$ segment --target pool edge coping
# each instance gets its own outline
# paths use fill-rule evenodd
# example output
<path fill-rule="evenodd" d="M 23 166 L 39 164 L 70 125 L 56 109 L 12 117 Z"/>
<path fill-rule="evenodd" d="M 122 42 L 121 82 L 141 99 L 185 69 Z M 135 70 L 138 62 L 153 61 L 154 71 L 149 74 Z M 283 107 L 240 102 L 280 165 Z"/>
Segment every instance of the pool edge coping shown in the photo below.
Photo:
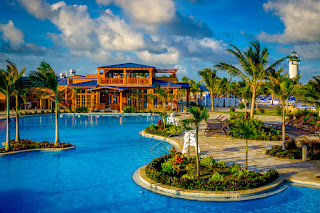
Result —
<path fill-rule="evenodd" d="M 63 151 L 72 149 L 76 149 L 76 145 L 74 145 L 70 147 L 60 148 L 43 148 L 31 149 L 16 151 L 14 151 L 6 153 L 7 152 L 3 153 L 0 153 L 0 156 L 5 156 L 10 155 L 23 153 L 27 152 L 38 151 Z"/>

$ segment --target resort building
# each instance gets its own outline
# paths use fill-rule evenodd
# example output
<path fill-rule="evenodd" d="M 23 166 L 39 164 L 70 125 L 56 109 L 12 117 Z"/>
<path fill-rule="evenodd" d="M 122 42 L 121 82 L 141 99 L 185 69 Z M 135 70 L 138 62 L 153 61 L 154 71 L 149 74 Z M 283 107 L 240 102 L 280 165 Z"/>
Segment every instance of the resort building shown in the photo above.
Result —
<path fill-rule="evenodd" d="M 130 106 L 134 107 L 138 110 L 162 110 L 166 107 L 177 108 L 177 103 L 178 91 L 183 88 L 187 91 L 186 96 L 187 106 L 189 103 L 189 83 L 179 83 L 176 76 L 178 69 L 158 69 L 152 66 L 130 63 L 120 64 L 98 67 L 97 74 L 88 74 L 84 76 L 76 75 L 75 70 L 71 70 L 67 77 L 64 73 L 60 73 L 58 90 L 62 92 L 59 101 L 59 107 L 65 109 L 75 109 L 78 107 L 86 107 L 92 111 L 105 111 L 122 112 L 125 106 Z M 54 97 L 49 94 L 43 97 L 42 105 L 45 108 L 54 108 Z M 32 91 L 28 97 L 28 101 L 32 102 L 32 105 L 39 109 L 40 106 L 36 91 Z"/>

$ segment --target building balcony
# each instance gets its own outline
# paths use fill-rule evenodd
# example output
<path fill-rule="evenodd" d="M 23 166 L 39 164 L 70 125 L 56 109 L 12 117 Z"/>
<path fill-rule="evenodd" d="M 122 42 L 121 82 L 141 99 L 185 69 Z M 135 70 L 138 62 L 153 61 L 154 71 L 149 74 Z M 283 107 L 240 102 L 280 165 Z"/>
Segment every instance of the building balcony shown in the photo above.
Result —
<path fill-rule="evenodd" d="M 142 85 L 149 85 L 150 83 L 150 78 L 102 78 L 101 80 L 101 84 L 104 85 L 112 85 L 125 84 Z"/>

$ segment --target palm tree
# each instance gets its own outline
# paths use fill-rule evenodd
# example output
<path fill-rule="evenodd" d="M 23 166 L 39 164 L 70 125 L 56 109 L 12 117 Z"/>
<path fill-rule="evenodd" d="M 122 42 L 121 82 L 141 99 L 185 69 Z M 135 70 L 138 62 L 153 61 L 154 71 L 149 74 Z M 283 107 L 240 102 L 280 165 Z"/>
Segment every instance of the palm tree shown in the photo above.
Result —
<path fill-rule="evenodd" d="M 15 64 L 9 61 L 7 61 L 7 66 L 6 70 L 0 70 L 0 92 L 4 94 L 6 98 L 6 115 L 7 119 L 6 128 L 6 140 L 5 151 L 9 151 L 10 149 L 10 131 L 9 126 L 10 112 L 9 114 L 10 106 L 10 97 L 13 92 L 15 89 L 16 82 L 20 79 L 23 74 L 24 73 L 26 68 L 24 68 L 19 72 Z"/>
<path fill-rule="evenodd" d="M 164 112 L 160 112 L 159 116 L 162 118 L 164 124 L 164 128 L 166 128 L 166 118 L 169 116 L 167 112 L 166 114 L 165 110 Z"/>
<path fill-rule="evenodd" d="M 216 76 L 217 78 L 216 73 L 217 71 L 214 69 L 206 68 L 198 72 L 201 77 L 202 77 L 204 82 L 205 82 L 206 86 L 210 92 L 211 106 L 211 110 L 213 113 L 214 109 L 214 97 L 213 97 L 215 86 Z"/>
<path fill-rule="evenodd" d="M 16 81 L 15 85 L 15 89 L 13 93 L 14 93 L 15 97 L 15 102 L 16 100 L 15 106 L 16 124 L 16 137 L 15 141 L 18 142 L 20 142 L 19 125 L 19 96 L 21 96 L 23 94 L 24 90 L 30 86 L 28 82 L 26 80 L 22 80 L 22 78 L 20 78 Z"/>
<path fill-rule="evenodd" d="M 29 76 L 30 81 L 37 87 L 46 88 L 50 89 L 54 94 L 55 98 L 55 144 L 54 142 L 55 147 L 60 147 L 59 136 L 58 113 L 59 113 L 58 97 L 59 93 L 57 87 L 58 89 L 58 80 L 56 75 L 54 71 L 51 67 L 50 65 L 43 61 L 42 61 L 39 67 L 36 68 L 37 71 L 32 71 L 30 75 Z"/>
<path fill-rule="evenodd" d="M 139 102 L 140 96 L 141 94 L 142 96 L 143 92 L 142 90 L 134 90 L 132 95 L 129 97 L 135 99 L 136 101 L 136 108 L 138 111 L 139 106 Z"/>
<path fill-rule="evenodd" d="M 314 75 L 313 80 L 311 80 L 303 87 L 302 88 L 300 93 L 303 100 L 303 102 L 315 105 L 319 108 L 318 109 L 320 108 L 320 76 L 315 76 Z M 320 109 L 319 111 L 319 116 L 320 114 Z"/>
<path fill-rule="evenodd" d="M 29 89 L 27 88 L 21 88 L 23 89 L 19 92 L 21 97 L 22 97 L 24 104 L 24 108 L 26 111 L 27 107 L 28 97 Z"/>
<path fill-rule="evenodd" d="M 198 132 L 199 126 L 201 121 L 205 120 L 206 122 L 209 117 L 209 115 L 206 109 L 204 107 L 201 111 L 200 107 L 194 106 L 188 109 L 192 116 L 192 118 L 188 119 L 186 119 L 182 121 L 184 126 L 187 126 L 191 124 L 194 124 L 196 128 L 196 153 L 197 171 L 197 176 L 199 179 L 200 175 L 200 168 L 199 159 L 198 140 Z"/>
<path fill-rule="evenodd" d="M 227 71 L 231 76 L 237 76 L 243 79 L 249 83 L 252 94 L 251 111 L 249 116 L 253 117 L 257 87 L 265 78 L 266 74 L 269 70 L 273 69 L 289 56 L 278 60 L 269 66 L 267 68 L 269 52 L 267 48 L 261 49 L 259 41 L 250 42 L 251 45 L 247 51 L 243 53 L 236 47 L 233 45 L 230 46 L 234 49 L 227 49 L 227 51 L 234 55 L 239 62 L 240 66 L 243 69 L 239 69 L 231 64 L 224 63 L 220 63 L 215 66 L 219 69 Z"/>
<path fill-rule="evenodd" d="M 285 104 L 288 99 L 290 95 L 294 93 L 297 87 L 297 81 L 299 77 L 296 79 L 291 79 L 286 76 L 279 76 L 278 80 L 275 78 L 271 78 L 271 80 L 269 84 L 268 83 L 268 88 L 274 96 L 278 97 L 282 106 L 282 143 L 283 141 L 282 149 L 284 150 L 286 149 L 285 145 Z"/>
<path fill-rule="evenodd" d="M 40 110 L 42 110 L 42 100 L 44 96 L 48 95 L 48 93 L 46 91 L 42 90 L 38 90 L 37 93 L 39 98 L 40 106 Z"/>
<path fill-rule="evenodd" d="M 255 136 L 256 134 L 252 125 L 249 120 L 247 120 L 243 119 L 238 122 L 236 122 L 232 130 L 230 130 L 230 132 L 238 137 L 240 136 L 240 138 L 246 139 L 246 153 L 245 168 L 247 171 L 248 163 L 248 139 L 249 139 Z"/>

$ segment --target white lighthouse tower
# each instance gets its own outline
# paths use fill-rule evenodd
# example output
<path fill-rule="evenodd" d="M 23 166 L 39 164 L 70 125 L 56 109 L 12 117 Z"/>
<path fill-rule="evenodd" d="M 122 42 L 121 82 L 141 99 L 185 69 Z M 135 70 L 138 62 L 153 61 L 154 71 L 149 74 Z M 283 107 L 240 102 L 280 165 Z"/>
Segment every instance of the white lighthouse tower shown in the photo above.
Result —
<path fill-rule="evenodd" d="M 298 55 L 294 50 L 290 55 L 288 60 L 289 62 L 289 78 L 296 78 L 299 73 L 298 66 L 300 63 L 300 58 L 299 60 Z"/>

